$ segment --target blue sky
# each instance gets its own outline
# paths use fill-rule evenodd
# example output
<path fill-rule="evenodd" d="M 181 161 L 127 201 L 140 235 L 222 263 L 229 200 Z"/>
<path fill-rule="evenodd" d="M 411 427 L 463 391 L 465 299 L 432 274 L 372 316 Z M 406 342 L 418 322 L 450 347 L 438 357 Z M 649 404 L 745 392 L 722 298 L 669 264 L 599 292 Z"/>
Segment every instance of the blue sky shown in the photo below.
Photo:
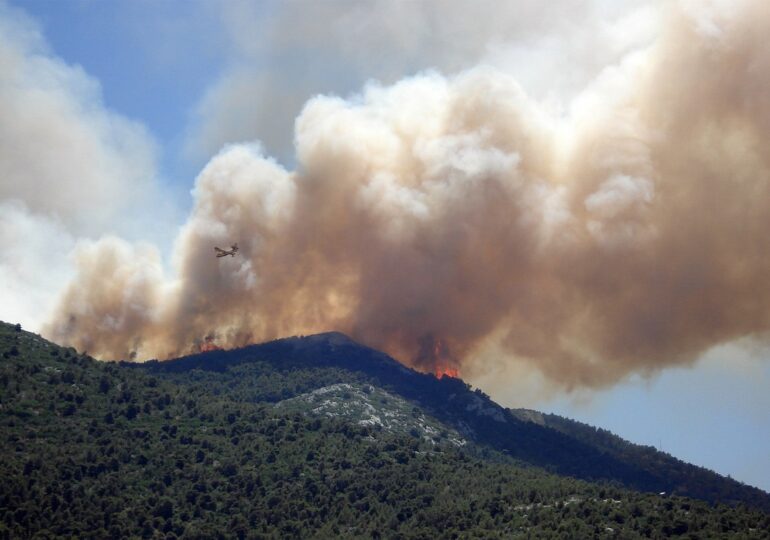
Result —
<path fill-rule="evenodd" d="M 26 25 L 38 31 L 47 49 L 43 56 L 55 59 L 78 85 L 96 85 L 98 90 L 76 98 L 87 104 L 97 100 L 98 125 L 128 122 L 140 133 L 130 151 L 147 155 L 153 183 L 150 208 L 171 217 L 153 223 L 150 239 L 158 244 L 166 263 L 174 237 L 192 203 L 190 191 L 201 168 L 227 143 L 257 141 L 286 168 L 296 165 L 293 147 L 294 120 L 307 100 L 319 94 L 352 95 L 373 79 L 386 85 L 427 69 L 452 74 L 482 63 L 510 72 L 532 96 L 556 110 L 568 110 L 570 99 L 606 66 L 651 37 L 648 2 L 596 2 L 586 11 L 567 1 L 545 7 L 522 1 L 520 20 L 481 13 L 474 22 L 448 8 L 444 14 L 398 4 L 408 13 L 393 25 L 383 24 L 381 14 L 396 9 L 387 4 L 310 3 L 118 0 L 13 0 L 0 13 L 13 25 Z M 770 353 L 763 347 L 743 348 L 732 345 L 713 349 L 691 367 L 672 367 L 649 375 L 632 374 L 605 390 L 531 392 L 523 403 L 518 390 L 501 385 L 484 386 L 483 376 L 476 381 L 503 405 L 535 407 L 606 428 L 634 442 L 656 446 L 672 455 L 770 491 Z M 67 217 L 59 214 L 44 226 L 59 232 L 61 245 L 74 246 L 80 234 L 93 238 L 106 231 L 137 240 L 147 237 L 142 226 L 69 223 Z M 603 28 L 603 20 L 628 20 L 626 36 L 602 50 L 585 53 L 594 28 Z M 60 288 L 73 274 L 64 272 L 49 284 Z M 349 34 L 334 32 L 342 20 L 353 29 Z M 141 204 L 137 221 L 144 222 L 147 206 Z M 571 21 L 577 16 L 586 17 L 583 29 Z M 40 303 L 52 289 L 41 288 Z"/>
<path fill-rule="evenodd" d="M 34 18 L 40 26 L 53 53 L 69 64 L 79 66 L 98 81 L 102 89 L 102 98 L 106 107 L 143 123 L 163 148 L 160 158 L 161 171 L 165 181 L 188 190 L 201 165 L 200 160 L 186 159 L 183 154 L 186 132 L 193 120 L 196 106 L 212 82 L 225 70 L 226 41 L 220 13 L 205 3 L 174 0 L 155 2 L 147 0 L 107 2 L 88 0 L 71 0 L 60 2 L 48 0 L 30 0 L 13 3 Z"/>

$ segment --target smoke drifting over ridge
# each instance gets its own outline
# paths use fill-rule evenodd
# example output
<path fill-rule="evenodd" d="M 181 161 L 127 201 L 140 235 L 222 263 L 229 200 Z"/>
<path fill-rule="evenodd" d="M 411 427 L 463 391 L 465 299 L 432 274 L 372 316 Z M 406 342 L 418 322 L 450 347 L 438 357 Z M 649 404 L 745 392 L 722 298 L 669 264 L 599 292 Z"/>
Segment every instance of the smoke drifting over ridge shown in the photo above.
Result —
<path fill-rule="evenodd" d="M 175 244 L 175 277 L 165 278 L 156 249 L 108 237 L 80 249 L 77 276 L 62 298 L 57 315 L 45 331 L 48 336 L 105 358 L 163 358 L 188 352 L 210 335 L 219 346 L 235 346 L 286 335 L 336 329 L 427 370 L 436 359 L 424 351 L 441 350 L 461 367 L 477 361 L 479 348 L 494 339 L 505 353 L 496 361 L 525 361 L 562 385 L 596 387 L 609 384 L 632 372 L 646 373 L 691 360 L 713 345 L 745 337 L 765 338 L 770 327 L 769 251 L 770 201 L 770 54 L 763 41 L 770 24 L 770 4 L 746 1 L 695 16 L 682 7 L 672 10 L 656 43 L 606 70 L 574 102 L 568 118 L 555 118 L 507 75 L 481 67 L 450 77 L 427 73 L 384 88 L 373 84 L 351 100 L 320 96 L 308 102 L 295 124 L 297 171 L 287 171 L 252 145 L 229 146 L 210 161 L 196 180 L 194 207 Z M 239 257 L 214 260 L 212 247 L 236 241 L 241 248 Z"/>

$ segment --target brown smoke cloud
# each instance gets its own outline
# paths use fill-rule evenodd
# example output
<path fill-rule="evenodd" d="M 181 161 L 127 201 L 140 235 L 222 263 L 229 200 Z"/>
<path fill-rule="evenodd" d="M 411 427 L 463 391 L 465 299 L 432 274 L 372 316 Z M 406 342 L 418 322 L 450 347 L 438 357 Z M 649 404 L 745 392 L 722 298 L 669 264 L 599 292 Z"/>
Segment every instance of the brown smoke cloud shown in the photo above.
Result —
<path fill-rule="evenodd" d="M 371 85 L 353 99 L 318 97 L 307 103 L 295 126 L 298 170 L 287 171 L 254 146 L 229 146 L 209 162 L 196 181 L 194 208 L 175 245 L 175 276 L 165 278 L 156 251 L 109 238 L 81 247 L 77 277 L 65 294 L 46 335 L 105 358 L 164 358 L 189 352 L 211 335 L 217 345 L 231 347 L 281 336 L 337 329 L 428 371 L 436 360 L 427 351 L 438 350 L 462 368 L 477 361 L 480 348 L 494 338 L 503 351 L 497 361 L 526 361 L 551 380 L 568 387 L 608 385 L 633 372 L 650 373 L 670 365 L 690 362 L 714 345 L 746 337 L 763 338 L 770 329 L 770 235 L 770 51 L 763 42 L 770 25 L 770 3 L 745 1 L 691 13 L 682 5 L 672 9 L 656 42 L 606 70 L 575 100 L 568 118 L 553 117 L 511 78 L 493 69 L 477 68 L 449 78 L 428 73 L 385 87 Z M 213 248 L 237 241 L 242 250 L 237 257 L 214 258 Z"/>

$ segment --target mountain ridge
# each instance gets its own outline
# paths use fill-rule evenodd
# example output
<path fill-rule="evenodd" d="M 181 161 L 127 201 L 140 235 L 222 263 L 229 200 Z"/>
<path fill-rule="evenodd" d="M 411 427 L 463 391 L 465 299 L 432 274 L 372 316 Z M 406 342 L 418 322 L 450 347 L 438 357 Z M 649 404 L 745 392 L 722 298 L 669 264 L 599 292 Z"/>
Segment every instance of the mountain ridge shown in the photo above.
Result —
<path fill-rule="evenodd" d="M 167 361 L 139 364 L 149 370 L 224 370 L 227 366 L 256 359 L 271 361 L 277 366 L 307 365 L 337 367 L 364 373 L 389 390 L 426 408 L 434 416 L 478 443 L 487 445 L 525 463 L 556 473 L 591 481 L 617 481 L 630 488 L 653 493 L 666 492 L 695 497 L 711 502 L 744 503 L 770 510 L 770 495 L 759 489 L 722 476 L 705 468 L 690 464 L 650 447 L 631 443 L 605 430 L 554 415 L 538 413 L 543 422 L 535 421 L 527 409 L 508 409 L 499 405 L 479 389 L 474 390 L 461 379 L 422 373 L 406 366 L 382 352 L 357 342 L 340 332 L 326 332 L 312 335 L 288 337 L 237 349 L 210 351 Z M 591 439 L 589 430 L 598 435 Z M 703 485 L 693 485 L 694 478 Z"/>
<path fill-rule="evenodd" d="M 731 507 L 673 495 L 662 496 L 628 489 L 613 481 L 589 482 L 551 473 L 454 432 L 422 405 L 395 393 L 387 381 L 409 380 L 414 393 L 427 381 L 458 411 L 498 426 L 500 407 L 486 409 L 487 400 L 460 381 L 417 374 L 381 353 L 372 352 L 347 341 L 297 338 L 255 349 L 161 365 L 100 362 L 8 324 L 0 323 L 0 490 L 0 540 L 22 538 L 283 538 L 426 538 L 597 537 L 652 538 L 686 536 L 763 538 L 770 529 L 770 513 L 742 505 Z M 359 364 L 386 381 L 381 387 L 366 372 L 340 367 Z M 445 389 L 461 390 L 449 401 Z"/>

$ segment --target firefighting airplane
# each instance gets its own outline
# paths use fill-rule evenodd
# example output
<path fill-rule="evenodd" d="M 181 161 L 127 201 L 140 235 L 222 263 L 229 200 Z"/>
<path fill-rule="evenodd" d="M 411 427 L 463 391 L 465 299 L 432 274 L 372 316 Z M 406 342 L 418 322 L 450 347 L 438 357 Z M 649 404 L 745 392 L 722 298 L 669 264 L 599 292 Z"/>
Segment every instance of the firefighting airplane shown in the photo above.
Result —
<path fill-rule="evenodd" d="M 218 247 L 213 247 L 216 253 L 216 257 L 219 258 L 230 255 L 234 257 L 236 253 L 237 253 L 239 249 L 237 243 L 233 243 L 230 250 L 224 250 Z"/>

